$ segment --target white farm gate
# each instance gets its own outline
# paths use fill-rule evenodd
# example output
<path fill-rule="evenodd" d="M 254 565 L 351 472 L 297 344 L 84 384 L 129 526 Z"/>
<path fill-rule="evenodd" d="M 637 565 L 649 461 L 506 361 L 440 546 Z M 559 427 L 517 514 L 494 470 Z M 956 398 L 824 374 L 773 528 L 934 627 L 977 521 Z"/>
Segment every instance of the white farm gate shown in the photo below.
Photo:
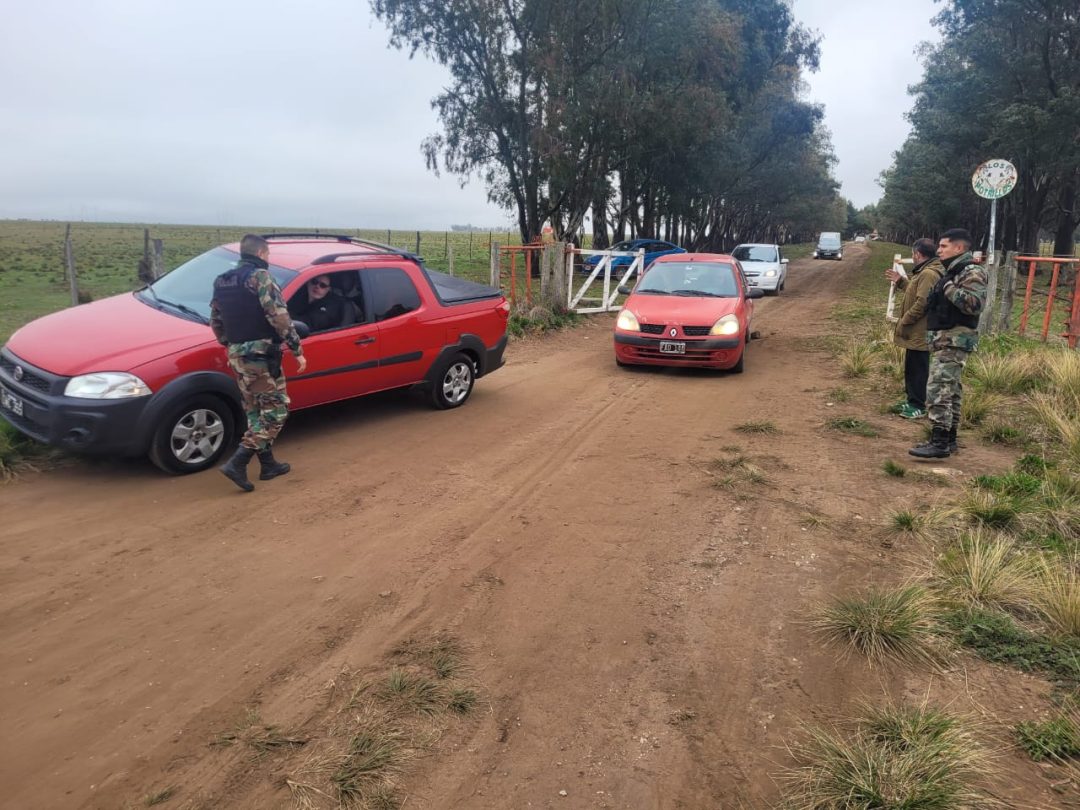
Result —
<path fill-rule="evenodd" d="M 617 310 L 622 307 L 615 303 L 619 295 L 618 288 L 644 270 L 645 251 L 641 249 L 635 252 L 628 252 L 605 250 L 572 249 L 567 251 L 566 262 L 568 309 L 581 313 L 596 313 Z M 599 256 L 600 260 L 592 267 L 585 280 L 578 286 L 574 281 L 574 256 L 590 257 Z M 612 259 L 621 257 L 632 257 L 632 262 L 624 268 L 612 266 Z M 602 290 L 600 297 L 587 295 L 598 278 L 602 279 Z M 589 271 L 589 266 L 585 264 L 585 269 Z M 616 282 L 613 286 L 613 274 Z"/>

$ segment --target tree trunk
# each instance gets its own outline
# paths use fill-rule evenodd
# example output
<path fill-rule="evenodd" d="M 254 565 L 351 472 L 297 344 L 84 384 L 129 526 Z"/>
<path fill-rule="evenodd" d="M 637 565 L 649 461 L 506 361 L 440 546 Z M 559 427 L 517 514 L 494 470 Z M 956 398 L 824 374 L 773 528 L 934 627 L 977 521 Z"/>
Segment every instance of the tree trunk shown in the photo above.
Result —
<path fill-rule="evenodd" d="M 1063 179 L 1058 201 L 1057 224 L 1053 252 L 1054 256 L 1065 256 L 1072 257 L 1075 253 L 1075 233 L 1080 217 L 1076 199 L 1078 171 L 1074 171 L 1071 175 L 1067 175 Z"/>

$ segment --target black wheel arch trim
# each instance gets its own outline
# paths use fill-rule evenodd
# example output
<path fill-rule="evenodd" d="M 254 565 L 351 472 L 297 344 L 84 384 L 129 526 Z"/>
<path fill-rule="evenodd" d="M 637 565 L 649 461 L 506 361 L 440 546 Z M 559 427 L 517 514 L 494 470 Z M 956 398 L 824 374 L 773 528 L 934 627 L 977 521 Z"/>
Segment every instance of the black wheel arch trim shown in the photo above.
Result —
<path fill-rule="evenodd" d="M 234 378 L 225 372 L 199 371 L 187 374 L 172 380 L 152 395 L 140 416 L 136 431 L 138 442 L 144 449 L 148 449 L 160 421 L 167 412 L 185 399 L 202 395 L 216 396 L 224 400 L 238 419 L 238 424 L 243 421 L 243 409 L 239 389 Z"/>
<path fill-rule="evenodd" d="M 474 357 L 476 366 L 476 379 L 502 365 L 501 356 L 507 340 L 505 334 L 494 348 L 489 350 L 481 338 L 472 334 L 462 334 L 456 343 L 444 346 L 439 352 L 425 376 L 424 382 L 428 385 L 434 385 L 444 366 L 452 356 L 460 352 L 465 352 Z M 493 353 L 497 355 L 494 361 L 490 357 Z M 499 365 L 492 365 L 495 361 Z"/>

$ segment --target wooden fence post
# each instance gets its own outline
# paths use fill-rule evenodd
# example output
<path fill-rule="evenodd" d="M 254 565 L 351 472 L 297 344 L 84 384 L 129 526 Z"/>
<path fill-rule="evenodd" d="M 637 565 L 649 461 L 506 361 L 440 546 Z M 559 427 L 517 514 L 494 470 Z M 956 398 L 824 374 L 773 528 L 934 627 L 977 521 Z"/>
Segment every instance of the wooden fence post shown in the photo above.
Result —
<path fill-rule="evenodd" d="M 540 253 L 540 297 L 542 306 L 554 312 L 566 312 L 569 295 L 569 284 L 568 267 L 572 267 L 572 258 L 567 252 L 567 244 L 563 242 L 553 242 L 543 246 Z"/>
<path fill-rule="evenodd" d="M 448 260 L 450 255 L 449 242 L 449 232 L 444 232 L 444 257 Z"/>
<path fill-rule="evenodd" d="M 386 244 L 388 245 L 392 245 L 391 236 L 391 230 L 387 228 L 387 233 Z"/>
<path fill-rule="evenodd" d="M 415 255 L 420 255 L 420 231 L 416 231 L 416 240 Z"/>
<path fill-rule="evenodd" d="M 448 245 L 447 247 L 448 251 L 447 262 L 448 260 L 448 271 L 449 275 L 454 276 L 454 263 L 453 250 L 452 246 Z"/>
<path fill-rule="evenodd" d="M 64 249 L 64 257 L 66 272 L 68 278 L 71 296 L 71 305 L 76 307 L 79 303 L 79 295 L 77 275 L 73 255 L 73 247 L 71 237 L 71 226 L 69 222 L 66 227 Z"/>
<path fill-rule="evenodd" d="M 151 258 L 153 276 L 155 280 L 162 277 L 165 273 L 163 239 L 157 238 L 152 240 L 153 250 Z"/>
<path fill-rule="evenodd" d="M 500 281 L 499 258 L 499 244 L 492 241 L 490 251 L 490 273 L 489 282 L 490 286 L 497 289 L 501 289 Z"/>

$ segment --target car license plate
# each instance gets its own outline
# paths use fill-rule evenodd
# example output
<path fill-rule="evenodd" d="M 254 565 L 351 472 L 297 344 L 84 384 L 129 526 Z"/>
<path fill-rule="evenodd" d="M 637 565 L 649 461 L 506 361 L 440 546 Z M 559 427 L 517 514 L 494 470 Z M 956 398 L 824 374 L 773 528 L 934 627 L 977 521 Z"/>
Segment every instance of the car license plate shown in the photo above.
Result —
<path fill-rule="evenodd" d="M 17 416 L 23 416 L 23 403 L 21 399 L 9 393 L 5 389 L 0 389 L 0 405 L 5 409 L 9 410 Z"/>
<path fill-rule="evenodd" d="M 661 341 L 659 345 L 659 349 L 661 353 L 670 354 L 685 354 L 685 342 Z"/>

